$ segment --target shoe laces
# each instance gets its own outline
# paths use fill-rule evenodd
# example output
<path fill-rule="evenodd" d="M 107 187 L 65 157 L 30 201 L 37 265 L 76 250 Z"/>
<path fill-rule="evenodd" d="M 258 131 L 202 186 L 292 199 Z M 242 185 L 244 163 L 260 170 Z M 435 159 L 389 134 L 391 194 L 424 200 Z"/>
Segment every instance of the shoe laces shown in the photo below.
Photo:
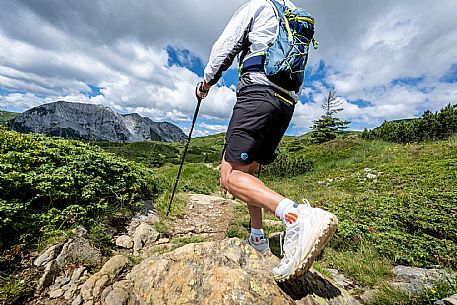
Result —
<path fill-rule="evenodd" d="M 297 223 L 301 220 L 297 218 L 297 222 L 291 225 L 286 224 L 286 230 L 280 234 L 280 246 L 282 259 L 280 264 L 289 264 L 294 257 L 299 246 L 298 243 L 298 237 L 300 236 L 301 226 Z M 312 209 L 308 201 L 305 198 L 303 201 L 305 207 Z M 312 216 L 308 213 L 300 214 L 302 213 L 298 214 L 302 217 L 309 217 Z M 302 219 L 301 221 L 307 221 Z"/>
<path fill-rule="evenodd" d="M 296 235 L 299 235 L 300 231 L 300 226 L 290 226 L 290 227 L 286 229 L 286 231 L 281 233 L 280 236 L 280 247 L 282 259 L 286 264 L 294 255 L 296 250 L 297 244 L 293 241 L 296 239 Z"/>
<path fill-rule="evenodd" d="M 306 199 L 302 199 L 303 204 L 308 207 L 312 207 L 311 206 L 308 200 Z"/>
<path fill-rule="evenodd" d="M 280 255 L 282 258 L 283 254 L 283 240 L 285 232 L 281 232 L 279 236 L 280 236 Z"/>

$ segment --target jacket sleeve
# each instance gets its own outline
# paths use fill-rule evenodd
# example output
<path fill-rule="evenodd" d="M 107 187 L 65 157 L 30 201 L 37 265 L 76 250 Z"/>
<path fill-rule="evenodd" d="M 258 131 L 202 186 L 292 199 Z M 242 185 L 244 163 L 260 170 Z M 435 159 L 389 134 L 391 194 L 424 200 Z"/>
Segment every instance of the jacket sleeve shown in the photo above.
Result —
<path fill-rule="evenodd" d="M 251 1 L 240 8 L 234 15 L 213 47 L 210 56 L 209 61 L 204 71 L 204 79 L 208 84 L 212 85 L 216 84 L 221 77 L 223 72 L 227 70 L 231 65 L 235 57 L 239 53 L 245 48 L 248 41 L 247 36 L 249 32 L 253 18 L 252 14 Z"/>

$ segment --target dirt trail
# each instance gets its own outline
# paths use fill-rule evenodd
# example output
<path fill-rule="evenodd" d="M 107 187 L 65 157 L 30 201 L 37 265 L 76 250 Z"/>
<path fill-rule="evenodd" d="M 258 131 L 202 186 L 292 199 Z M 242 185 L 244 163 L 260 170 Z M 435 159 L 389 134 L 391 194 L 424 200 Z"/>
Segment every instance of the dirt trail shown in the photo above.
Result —
<path fill-rule="evenodd" d="M 192 195 L 188 195 L 189 200 L 185 209 L 185 214 L 183 218 L 174 218 L 172 225 L 172 233 L 173 237 L 195 236 L 201 236 L 206 238 L 211 241 L 216 240 L 220 240 L 225 238 L 225 233 L 230 223 L 231 215 L 231 209 L 237 203 L 233 200 L 227 199 L 220 197 L 197 194 Z"/>

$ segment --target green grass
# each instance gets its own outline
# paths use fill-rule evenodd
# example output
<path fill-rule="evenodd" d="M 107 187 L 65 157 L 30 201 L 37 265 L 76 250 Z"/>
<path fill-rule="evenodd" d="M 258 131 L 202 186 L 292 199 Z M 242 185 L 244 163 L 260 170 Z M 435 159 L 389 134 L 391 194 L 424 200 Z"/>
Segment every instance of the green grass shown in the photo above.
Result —
<path fill-rule="evenodd" d="M 154 222 L 154 227 L 160 235 L 160 238 L 165 238 L 170 237 L 171 233 L 170 235 L 171 230 L 170 226 L 165 220 L 161 219 L 161 220 Z"/>
<path fill-rule="evenodd" d="M 312 171 L 304 175 L 286 179 L 271 178 L 266 181 L 267 185 L 284 195 L 299 201 L 305 198 L 309 199 L 313 205 L 322 207 L 331 211 L 337 215 L 340 221 L 339 231 L 330 245 L 339 251 L 356 250 L 360 241 L 365 241 L 373 245 L 377 251 L 384 254 L 394 263 L 426 267 L 437 266 L 446 266 L 456 268 L 457 236 L 457 221 L 455 216 L 457 203 L 457 193 L 454 188 L 457 183 L 457 149 L 451 140 L 436 143 L 405 145 L 395 145 L 378 141 L 366 141 L 358 139 L 347 139 L 305 148 L 301 153 L 305 155 L 317 165 Z M 368 173 L 379 176 L 373 179 L 366 178 Z M 364 168 L 370 168 L 371 172 L 366 172 Z"/>
<path fill-rule="evenodd" d="M 457 196 L 455 189 L 457 182 L 457 135 L 445 141 L 419 144 L 394 144 L 382 141 L 364 140 L 358 137 L 359 133 L 345 133 L 343 137 L 330 142 L 318 145 L 309 144 L 309 135 L 297 137 L 284 137 L 279 150 L 282 155 L 309 160 L 314 165 L 304 174 L 295 174 L 290 177 L 280 177 L 261 175 L 262 180 L 269 186 L 280 193 L 299 202 L 303 199 L 309 199 L 313 205 L 328 209 L 337 215 L 340 221 L 339 229 L 330 246 L 337 251 L 359 251 L 358 245 L 363 242 L 371 246 L 394 264 L 403 264 L 424 267 L 438 266 L 456 268 L 457 236 L 457 222 L 456 218 Z M 220 194 L 218 163 L 208 164 L 186 162 L 178 186 L 178 192 L 213 194 Z M 163 178 L 163 194 L 158 200 L 159 210 L 166 211 L 179 165 L 169 163 L 154 170 L 155 174 Z M 237 207 L 231 224 L 227 232 L 227 236 L 246 237 L 249 220 L 245 207 Z M 224 134 L 192 139 L 191 146 L 196 151 L 211 150 L 221 152 Z M 173 211 L 175 215 L 183 214 L 178 199 Z M 183 147 L 184 143 L 167 143 L 173 148 Z M 280 228 L 266 228 L 267 232 L 276 231 Z"/>
<path fill-rule="evenodd" d="M 393 304 L 400 305 L 432 305 L 437 301 L 448 297 L 457 293 L 457 282 L 453 282 L 448 280 L 443 279 L 434 283 L 432 287 L 424 289 L 422 292 L 414 293 L 409 292 L 393 287 L 386 283 L 382 284 L 379 290 L 375 292 L 368 303 L 371 305 L 389 305 Z"/>
<path fill-rule="evenodd" d="M 33 293 L 34 289 L 34 285 L 29 285 L 32 280 L 29 276 L 17 275 L 9 275 L 7 276 L 0 276 L 0 304 L 21 304 Z"/>
<path fill-rule="evenodd" d="M 159 167 L 168 164 L 180 164 L 186 142 L 180 142 L 168 143 L 152 141 L 146 141 L 148 142 L 131 143 L 123 144 L 125 143 L 96 142 L 92 144 L 99 146 L 108 151 L 114 153 L 127 159 L 138 162 L 150 167 Z M 219 134 L 206 137 L 195 138 L 191 139 L 188 150 L 186 154 L 186 163 L 219 163 L 224 141 L 224 134 Z"/>
<path fill-rule="evenodd" d="M 175 249 L 183 246 L 188 244 L 195 243 L 199 243 L 206 242 L 207 240 L 207 238 L 199 236 L 192 236 L 190 237 L 184 237 L 173 239 L 172 238 L 172 243 L 173 243 L 175 247 L 174 247 Z"/>
<path fill-rule="evenodd" d="M 279 152 L 287 157 L 299 158 L 311 161 L 313 166 L 305 173 L 282 177 L 261 175 L 261 179 L 270 187 L 280 193 L 299 202 L 303 199 L 309 199 L 312 205 L 327 209 L 338 216 L 340 223 L 338 232 L 318 262 L 318 268 L 334 267 L 362 286 L 381 288 L 373 304 L 389 304 L 393 297 L 401 300 L 401 293 L 382 285 L 391 275 L 391 265 L 402 264 L 423 267 L 447 267 L 457 269 L 457 190 L 457 134 L 445 141 L 416 144 L 396 144 L 375 140 L 365 140 L 358 138 L 358 133 L 347 133 L 345 137 L 320 145 L 310 145 L 309 135 L 298 137 L 284 137 Z M 192 139 L 188 157 L 181 174 L 171 216 L 180 217 L 185 213 L 186 199 L 184 193 L 220 194 L 218 162 L 223 144 L 223 133 L 215 136 Z M 106 149 L 153 168 L 152 173 L 157 179 L 157 184 L 160 189 L 156 204 L 160 213 L 165 215 L 178 170 L 178 165 L 185 143 L 163 143 L 147 142 L 131 144 L 99 144 Z M 240 204 L 233 207 L 232 220 L 225 236 L 244 238 L 248 236 L 249 217 L 246 205 Z M 169 228 L 166 220 L 155 224 L 162 236 L 168 236 Z M 267 235 L 284 229 L 281 225 L 266 225 L 264 229 Z M 200 242 L 205 240 L 192 239 L 174 240 L 175 247 L 191 242 Z M 265 219 L 274 219 L 273 215 L 265 214 Z M 402 303 L 397 304 L 420 304 L 416 303 Z M 161 248 L 156 251 L 167 251 Z"/>
<path fill-rule="evenodd" d="M 214 194 L 220 191 L 219 182 L 219 171 L 215 168 L 211 168 L 204 164 L 200 163 L 195 164 L 191 163 L 186 163 L 182 170 L 172 207 L 172 215 L 176 216 L 183 213 L 185 205 L 186 198 L 181 196 L 181 198 L 179 193 L 183 192 L 205 194 Z M 163 179 L 162 186 L 163 184 L 162 193 L 156 201 L 156 205 L 159 212 L 166 214 L 167 209 L 178 172 L 178 165 L 166 165 L 157 169 L 154 169 L 154 173 Z"/>
<path fill-rule="evenodd" d="M 0 125 L 4 125 L 10 120 L 17 116 L 19 113 L 5 111 L 1 111 L 0 109 Z"/>
<path fill-rule="evenodd" d="M 372 288 L 384 281 L 393 275 L 392 270 L 393 267 L 391 262 L 376 251 L 372 245 L 366 244 L 361 244 L 356 251 L 343 251 L 339 252 L 331 248 L 326 249 L 322 261 L 324 266 L 336 269 L 355 281 L 359 285 Z"/>
<path fill-rule="evenodd" d="M 429 268 L 434 267 L 444 267 L 457 268 L 457 193 L 454 188 L 457 183 L 457 136 L 453 135 L 450 139 L 438 142 L 417 144 L 396 144 L 380 141 L 368 141 L 354 137 L 350 137 L 319 145 L 309 145 L 306 138 L 285 138 L 280 149 L 284 155 L 303 156 L 314 163 L 313 169 L 307 173 L 289 178 L 262 176 L 262 180 L 270 187 L 287 197 L 299 202 L 303 199 L 309 199 L 312 205 L 324 208 L 336 214 L 340 220 L 339 230 L 317 264 L 338 269 L 349 278 L 365 287 L 376 287 L 390 278 L 393 265 L 400 264 Z M 246 206 L 235 206 L 231 223 L 226 236 L 244 238 L 248 236 L 249 217 Z M 279 247 L 274 243 L 270 243 L 275 254 L 279 254 Z M 276 228 L 267 232 L 277 231 L 281 228 Z M 293 146 L 292 151 L 287 150 Z"/>

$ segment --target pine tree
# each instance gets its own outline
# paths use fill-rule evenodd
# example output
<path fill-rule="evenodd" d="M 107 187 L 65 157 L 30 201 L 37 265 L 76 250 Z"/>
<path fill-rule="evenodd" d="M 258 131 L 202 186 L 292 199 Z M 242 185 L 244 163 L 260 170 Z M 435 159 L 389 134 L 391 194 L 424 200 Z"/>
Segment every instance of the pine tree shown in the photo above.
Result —
<path fill-rule="evenodd" d="M 347 128 L 347 126 L 350 122 L 341 120 L 333 115 L 343 110 L 340 106 L 342 105 L 343 101 L 337 98 L 336 95 L 335 90 L 331 89 L 327 97 L 322 104 L 322 108 L 326 113 L 319 119 L 314 121 L 312 137 L 312 141 L 315 143 L 323 143 L 335 139 L 339 133 L 343 130 Z"/>

